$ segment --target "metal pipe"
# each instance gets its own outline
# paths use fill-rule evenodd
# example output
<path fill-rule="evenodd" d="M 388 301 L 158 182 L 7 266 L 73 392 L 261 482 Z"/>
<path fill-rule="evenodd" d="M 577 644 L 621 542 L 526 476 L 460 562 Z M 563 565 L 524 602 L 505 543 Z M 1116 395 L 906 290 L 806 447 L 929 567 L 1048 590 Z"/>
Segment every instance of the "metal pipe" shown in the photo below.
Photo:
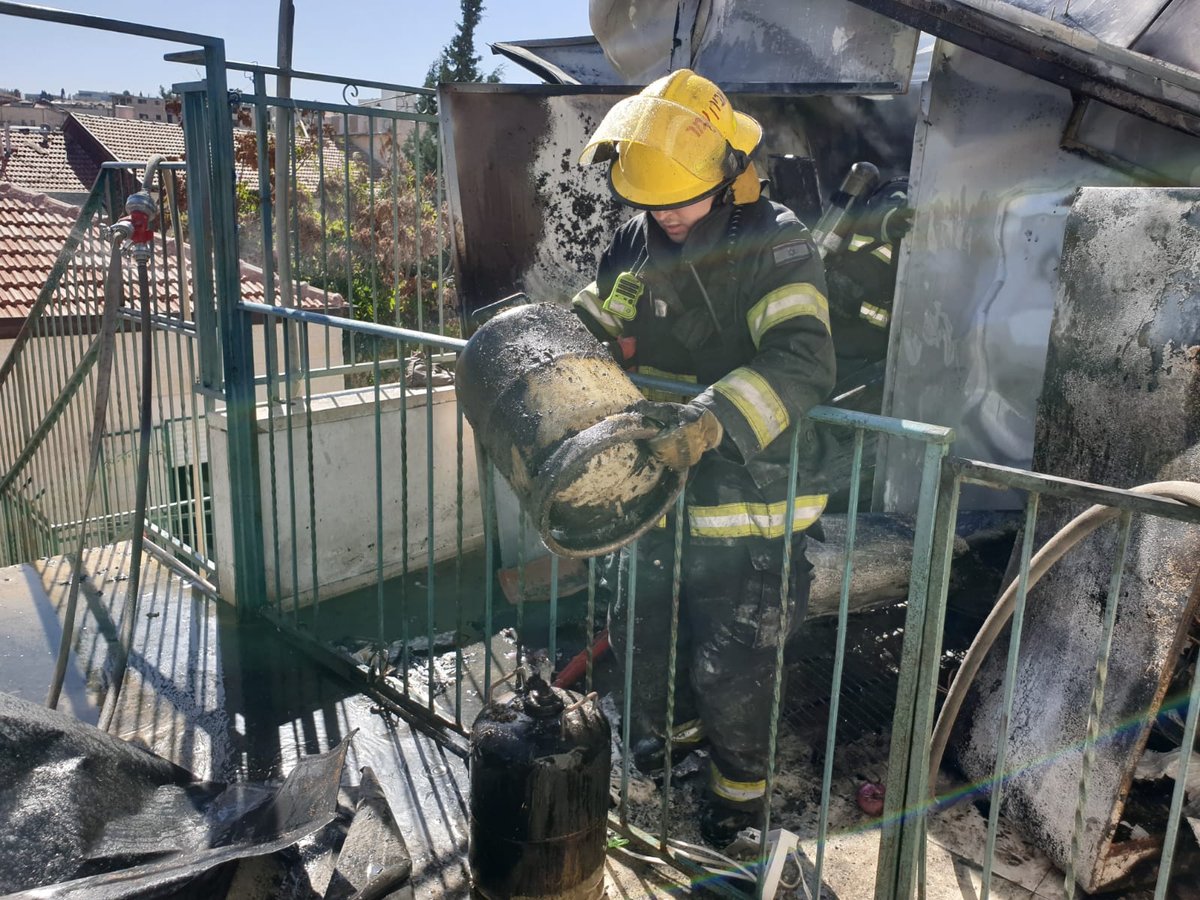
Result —
<path fill-rule="evenodd" d="M 164 157 L 155 155 L 147 163 L 140 192 L 132 195 L 126 200 L 126 210 L 132 225 L 132 254 L 137 263 L 141 318 L 141 382 L 139 413 L 140 431 L 130 569 L 111 686 L 105 698 L 98 724 L 102 730 L 109 730 L 114 719 L 126 672 L 136 625 L 141 576 L 149 474 L 149 461 L 152 423 L 152 403 L 154 344 L 149 276 L 149 266 L 153 251 L 153 228 L 158 208 L 151 195 L 158 168 Z"/>
<path fill-rule="evenodd" d="M 179 43 L 194 44 L 205 48 L 224 47 L 223 39 L 205 35 L 125 21 L 39 6 L 10 2 L 0 2 L 0 14 L 70 25 Z"/>

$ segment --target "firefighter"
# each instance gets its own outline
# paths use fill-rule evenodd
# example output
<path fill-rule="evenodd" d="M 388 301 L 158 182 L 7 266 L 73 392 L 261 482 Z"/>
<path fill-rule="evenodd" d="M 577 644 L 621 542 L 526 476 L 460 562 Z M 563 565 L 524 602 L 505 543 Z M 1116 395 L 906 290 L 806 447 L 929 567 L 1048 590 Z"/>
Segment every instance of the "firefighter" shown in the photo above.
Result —
<path fill-rule="evenodd" d="M 826 399 L 834 383 L 835 367 L 822 265 L 810 233 L 789 209 L 764 198 L 751 156 L 763 135 L 755 119 L 736 111 L 712 81 L 680 69 L 613 106 L 582 153 L 581 164 L 608 163 L 609 188 L 622 203 L 642 210 L 619 229 L 599 260 L 597 277 L 572 300 L 578 315 L 627 369 L 711 385 L 685 404 L 648 403 L 648 413 L 662 430 L 647 443 L 655 456 L 669 467 L 688 468 L 686 542 L 683 558 L 675 739 L 685 749 L 708 739 L 713 766 L 700 826 L 705 840 L 722 847 L 759 818 L 766 786 L 768 733 L 777 642 L 783 623 L 794 633 L 805 612 L 812 569 L 805 556 L 806 534 L 827 503 L 821 474 L 829 447 L 805 414 Z M 667 763 L 663 756 L 674 550 L 673 521 L 638 541 L 634 634 L 634 762 L 652 773 Z M 625 655 L 630 553 L 628 548 L 603 561 L 601 588 L 608 594 L 611 638 L 618 659 Z M 800 461 L 792 522 L 785 522 L 791 441 L 797 428 Z M 780 603 L 784 540 L 792 545 L 787 610 Z"/>
<path fill-rule="evenodd" d="M 844 378 L 856 371 L 880 363 L 886 358 L 896 279 L 896 254 L 900 241 L 911 228 L 914 211 L 908 204 L 908 181 L 906 177 L 896 177 L 884 182 L 865 201 L 852 235 L 843 249 L 826 258 L 826 273 L 831 311 L 837 336 L 838 364 L 839 374 Z"/>

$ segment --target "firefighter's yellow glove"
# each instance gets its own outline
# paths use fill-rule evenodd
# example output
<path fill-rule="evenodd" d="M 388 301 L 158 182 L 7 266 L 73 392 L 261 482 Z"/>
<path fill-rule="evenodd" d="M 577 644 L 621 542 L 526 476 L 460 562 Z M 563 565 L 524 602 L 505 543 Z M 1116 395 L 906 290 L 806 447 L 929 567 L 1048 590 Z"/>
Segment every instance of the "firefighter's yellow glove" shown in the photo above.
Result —
<path fill-rule="evenodd" d="M 686 469 L 698 463 L 703 454 L 719 445 L 723 437 L 723 428 L 716 416 L 707 408 L 693 404 L 682 404 L 656 403 L 648 414 L 652 418 L 663 423 L 663 431 L 648 440 L 649 450 L 662 463 L 676 470 Z"/>

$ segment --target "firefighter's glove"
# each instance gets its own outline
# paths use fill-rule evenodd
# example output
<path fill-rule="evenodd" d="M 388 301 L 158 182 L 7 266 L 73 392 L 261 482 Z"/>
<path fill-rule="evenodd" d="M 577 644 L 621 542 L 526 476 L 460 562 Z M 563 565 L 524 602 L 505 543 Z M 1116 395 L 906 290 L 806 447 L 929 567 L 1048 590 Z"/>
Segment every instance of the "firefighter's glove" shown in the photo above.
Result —
<path fill-rule="evenodd" d="M 895 244 L 907 236 L 913 225 L 915 210 L 911 207 L 905 205 L 891 207 L 883 211 L 878 226 L 878 237 L 885 244 Z"/>
<path fill-rule="evenodd" d="M 650 451 L 659 461 L 671 468 L 679 470 L 686 469 L 698 463 L 704 453 L 717 447 L 723 439 L 723 427 L 713 413 L 705 407 L 696 404 L 648 403 L 643 410 L 647 417 L 662 424 L 662 430 L 648 441 Z"/>

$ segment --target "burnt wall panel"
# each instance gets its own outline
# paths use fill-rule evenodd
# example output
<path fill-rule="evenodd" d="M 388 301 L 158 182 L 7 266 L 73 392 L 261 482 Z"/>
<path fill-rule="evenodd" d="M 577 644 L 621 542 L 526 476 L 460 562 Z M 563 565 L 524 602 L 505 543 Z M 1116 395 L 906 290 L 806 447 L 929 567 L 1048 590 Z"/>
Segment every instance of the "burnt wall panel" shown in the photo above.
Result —
<path fill-rule="evenodd" d="M 1122 487 L 1156 481 L 1200 479 L 1200 190 L 1096 188 L 1081 191 L 1066 222 L 1059 292 L 1051 330 L 1044 391 L 1038 406 L 1034 468 L 1039 472 Z M 1059 866 L 1069 859 L 1085 732 L 1111 569 L 1116 555 L 1116 529 L 1110 525 L 1079 544 L 1029 593 L 1007 761 L 1018 773 L 1006 788 L 1007 810 Z M 1196 605 L 1196 575 L 1200 562 L 1200 528 L 1175 521 L 1135 516 L 1118 608 L 1096 755 L 1091 771 L 1078 876 L 1085 890 L 1098 890 L 1124 874 L 1122 863 L 1136 857 L 1118 831 L 1134 768 L 1181 651 Z M 997 644 L 981 670 L 959 734 L 958 758 L 969 779 L 990 779 L 996 751 L 1007 645 Z M 1084 505 L 1046 499 L 1039 520 L 1038 547 L 1081 510 Z M 1135 821 L 1153 831 L 1162 820 Z"/>
<path fill-rule="evenodd" d="M 1060 147 L 1061 135 L 1073 108 L 1069 91 L 970 52 L 939 41 L 917 128 L 913 165 L 914 228 L 901 249 L 883 409 L 886 415 L 954 427 L 958 455 L 1025 469 L 1031 465 L 1036 401 L 1040 393 L 1066 216 L 1076 190 L 1082 185 L 1128 185 L 1132 178 Z M 921 448 L 903 440 L 881 442 L 882 479 L 877 482 L 876 502 L 889 511 L 914 512 L 918 495 Z M 964 508 L 1016 508 L 1020 499 L 968 487 L 963 494 Z"/>

